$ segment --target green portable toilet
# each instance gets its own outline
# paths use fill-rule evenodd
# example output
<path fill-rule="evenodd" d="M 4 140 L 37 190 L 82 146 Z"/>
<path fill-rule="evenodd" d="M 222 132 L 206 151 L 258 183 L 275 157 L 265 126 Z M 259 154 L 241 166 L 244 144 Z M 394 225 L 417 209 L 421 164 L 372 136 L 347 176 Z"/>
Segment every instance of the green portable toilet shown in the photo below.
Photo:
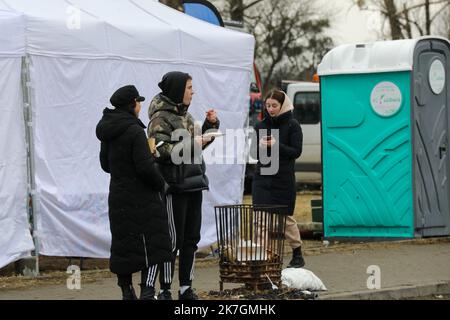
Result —
<path fill-rule="evenodd" d="M 324 237 L 332 238 L 406 238 L 450 235 L 450 193 L 449 178 L 450 160 L 448 151 L 450 106 L 450 42 L 444 38 L 428 37 L 412 40 L 391 41 L 339 46 L 325 56 L 318 69 L 321 83 Z"/>

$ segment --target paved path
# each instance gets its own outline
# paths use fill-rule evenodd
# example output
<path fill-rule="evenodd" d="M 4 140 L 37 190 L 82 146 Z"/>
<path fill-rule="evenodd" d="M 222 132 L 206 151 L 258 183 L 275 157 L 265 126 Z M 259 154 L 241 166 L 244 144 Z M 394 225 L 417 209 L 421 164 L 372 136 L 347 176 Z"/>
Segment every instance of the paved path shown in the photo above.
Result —
<path fill-rule="evenodd" d="M 438 243 L 425 244 L 421 243 L 417 244 L 410 243 L 394 245 L 359 245 L 354 249 L 348 248 L 344 250 L 331 250 L 327 253 L 318 253 L 311 249 L 311 255 L 306 256 L 306 268 L 314 272 L 323 282 L 328 289 L 327 293 L 320 293 L 320 297 L 324 298 L 342 294 L 350 294 L 363 291 L 368 293 L 367 282 L 368 277 L 367 268 L 372 265 L 379 266 L 381 273 L 381 290 L 430 285 L 441 283 L 450 284 L 450 242 L 443 241 Z M 113 277 L 99 279 L 93 283 L 82 284 L 82 290 L 68 290 L 64 280 L 58 285 L 41 285 L 25 289 L 0 291 L 0 299 L 66 299 L 70 300 L 85 299 L 107 300 L 120 298 L 120 292 Z M 219 289 L 218 267 L 216 263 L 210 262 L 197 268 L 194 284 L 198 291 L 208 292 Z M 224 284 L 226 289 L 236 287 L 231 284 Z M 135 274 L 134 283 L 139 283 L 139 276 Z M 176 280 L 173 291 L 176 292 L 178 285 Z M 287 264 L 289 256 L 284 260 Z"/>

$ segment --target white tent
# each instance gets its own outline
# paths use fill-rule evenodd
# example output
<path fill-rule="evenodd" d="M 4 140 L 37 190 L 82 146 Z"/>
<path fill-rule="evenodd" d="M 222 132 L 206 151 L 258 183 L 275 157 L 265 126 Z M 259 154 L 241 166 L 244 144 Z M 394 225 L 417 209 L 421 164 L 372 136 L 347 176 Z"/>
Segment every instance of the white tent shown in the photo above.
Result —
<path fill-rule="evenodd" d="M 102 109 L 109 105 L 109 96 L 121 85 L 134 84 L 147 99 L 146 104 L 159 92 L 157 85 L 163 74 L 169 71 L 178 70 L 190 73 L 193 77 L 195 96 L 190 110 L 196 119 L 202 120 L 207 109 L 213 107 L 218 111 L 223 130 L 246 128 L 248 93 L 253 58 L 254 38 L 248 35 L 224 29 L 193 18 L 153 1 L 139 0 L 0 0 L 0 9 L 17 17 L 19 23 L 9 29 L 0 28 L 0 39 L 18 36 L 18 40 L 11 40 L 12 48 L 4 49 L 4 41 L 0 42 L 0 53 L 7 50 L 19 57 L 26 54 L 30 57 L 29 74 L 31 81 L 31 105 L 33 112 L 33 141 L 35 153 L 36 204 L 37 235 L 40 245 L 39 252 L 45 255 L 95 257 L 109 257 L 110 234 L 107 212 L 108 176 L 101 171 L 98 158 L 99 143 L 95 137 L 95 126 L 101 116 Z M 204 193 L 204 205 L 201 246 L 215 242 L 214 205 L 240 203 L 242 199 L 242 181 L 244 174 L 244 164 L 207 166 L 211 190 Z M 13 105 L 16 109 L 23 102 L 12 100 L 4 90 L 0 93 L 1 107 Z M 0 135 L 0 145 L 9 141 L 11 134 L 9 130 L 7 135 Z M 16 208 L 16 216 L 26 216 L 25 208 Z M 147 108 L 143 108 L 141 119 L 147 124 Z M 12 239 L 0 236 L 0 247 Z M 0 227 L 0 234 L 9 227 L 2 223 Z M 4 179 L 0 161 L 0 177 L 2 184 Z M 226 155 L 215 154 L 207 157 L 225 157 Z M 6 20 L 0 14 L 0 25 Z M 0 250 L 0 257 L 6 254 Z"/>
<path fill-rule="evenodd" d="M 0 10 L 0 133 L 0 267 L 30 254 L 34 247 L 29 230 L 27 214 L 27 163 L 25 141 L 25 135 L 23 111 L 23 102 L 21 90 L 21 69 L 22 57 L 25 52 L 25 40 L 23 16 L 19 14 Z"/>

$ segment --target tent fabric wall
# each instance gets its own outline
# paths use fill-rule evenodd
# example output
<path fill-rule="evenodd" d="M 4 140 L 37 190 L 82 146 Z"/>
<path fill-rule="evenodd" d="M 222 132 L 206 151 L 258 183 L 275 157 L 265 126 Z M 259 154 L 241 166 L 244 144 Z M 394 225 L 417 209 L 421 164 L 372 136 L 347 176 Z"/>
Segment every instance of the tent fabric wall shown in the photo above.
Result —
<path fill-rule="evenodd" d="M 21 91 L 21 58 L 4 57 L 0 56 L 0 86 L 1 90 L 0 95 L 0 208 L 0 268 L 25 256 L 29 256 L 34 247 L 30 232 L 27 215 L 27 171 L 25 137 L 23 114 L 23 105 Z"/>
<path fill-rule="evenodd" d="M 40 206 L 37 211 L 41 255 L 109 257 L 110 238 L 107 205 L 109 175 L 102 172 L 98 161 L 99 143 L 95 137 L 95 128 L 104 107 L 109 106 L 109 96 L 117 87 L 133 82 L 147 99 L 143 106 L 140 117 L 144 123 L 148 123 L 147 111 L 151 98 L 159 92 L 157 85 L 163 74 L 171 70 L 181 70 L 192 74 L 195 94 L 190 112 L 201 122 L 206 111 L 210 107 L 216 108 L 224 129 L 243 128 L 246 120 L 245 108 L 239 107 L 247 103 L 246 97 L 250 74 L 239 70 L 219 70 L 209 70 L 197 66 L 152 64 L 130 61 L 86 60 L 32 56 L 31 78 L 34 95 L 36 168 L 36 181 Z M 204 205 L 202 235 L 202 246 L 215 242 L 216 236 L 213 206 L 219 204 L 239 203 L 242 199 L 241 184 L 244 169 L 242 164 L 229 165 L 207 165 L 207 172 L 211 182 L 211 192 L 204 192 Z M 214 153 L 207 158 L 208 163 L 221 161 L 219 153 Z"/>
<path fill-rule="evenodd" d="M 35 159 L 37 233 L 41 254 L 59 256 L 109 257 L 110 236 L 107 211 L 107 201 L 109 176 L 101 171 L 98 158 L 99 143 L 95 137 L 95 126 L 100 118 L 103 108 L 109 106 L 109 96 L 120 86 L 132 83 L 136 85 L 149 102 L 159 91 L 157 84 L 164 73 L 174 70 L 189 72 L 193 77 L 195 96 L 190 110 L 196 119 L 202 121 L 206 110 L 212 107 L 217 108 L 223 129 L 245 129 L 254 42 L 253 37 L 218 27 L 185 15 L 158 3 L 142 0 L 91 1 L 83 0 L 43 0 L 38 3 L 30 0 L 0 0 L 0 9 L 23 14 L 26 25 L 26 52 L 31 58 L 30 72 L 32 89 Z M 212 190 L 204 194 L 204 208 L 201 246 L 216 242 L 213 205 L 234 204 L 242 202 L 243 164 L 207 165 Z M 205 155 L 207 160 L 223 160 L 231 156 L 220 153 Z M 73 28 L 73 13 L 79 11 L 79 28 Z M 148 104 L 144 105 L 140 118 L 146 123 Z M 232 156 L 236 161 L 243 156 L 237 152 Z"/>
<path fill-rule="evenodd" d="M 1 90 L 0 95 L 0 208 L 0 268 L 10 263 L 30 255 L 34 247 L 29 228 L 27 212 L 27 163 L 25 143 L 25 131 L 23 117 L 23 106 L 21 90 L 21 69 L 22 61 L 20 57 L 5 57 L 0 54 L 0 86 Z"/>
<path fill-rule="evenodd" d="M 20 32 L 22 24 L 22 16 L 0 11 L 0 30 L 6 31 L 0 35 L 0 141 L 0 255 L 0 268 L 23 257 L 29 256 L 34 247 L 30 232 L 27 215 L 27 171 L 24 122 L 23 113 L 23 104 L 21 88 L 21 57 L 24 52 L 24 33 Z M 6 37 L 5 32 L 10 32 L 10 38 Z"/>

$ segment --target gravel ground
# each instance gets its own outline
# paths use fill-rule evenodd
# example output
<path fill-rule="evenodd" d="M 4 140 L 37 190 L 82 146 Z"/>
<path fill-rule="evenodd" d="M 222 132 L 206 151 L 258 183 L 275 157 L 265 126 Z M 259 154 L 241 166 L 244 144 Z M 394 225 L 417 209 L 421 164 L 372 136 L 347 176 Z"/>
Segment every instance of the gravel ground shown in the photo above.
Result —
<path fill-rule="evenodd" d="M 450 238 L 435 238 L 388 242 L 366 243 L 345 243 L 333 242 L 325 245 L 320 241 L 304 240 L 304 253 L 308 270 L 312 271 L 323 280 L 330 293 L 337 293 L 364 290 L 367 278 L 366 270 L 367 266 L 374 264 L 380 265 L 383 271 L 383 286 L 387 287 L 408 284 L 424 284 L 435 281 L 450 281 L 450 275 L 448 267 L 450 263 Z M 4 276 L 13 274 L 14 264 L 0 270 L 0 300 L 5 299 L 119 299 L 115 276 L 108 271 L 108 259 L 88 259 L 83 262 L 84 269 L 81 275 L 83 290 L 79 291 L 69 291 L 66 285 L 69 275 L 65 271 L 69 264 L 79 264 L 79 260 L 57 257 L 40 257 L 41 273 L 40 277 L 32 279 L 20 276 Z M 196 286 L 205 299 L 208 292 L 218 290 L 218 258 L 200 259 L 196 262 L 197 273 Z M 320 192 L 303 192 L 298 194 L 295 217 L 299 223 L 306 223 L 311 221 L 310 200 L 322 198 Z M 417 298 L 417 300 L 450 300 L 450 295 L 434 296 Z M 239 285 L 226 284 L 225 289 L 237 289 Z M 285 262 L 289 260 L 290 249 L 286 250 Z M 207 256 L 210 252 L 209 248 L 205 248 L 202 256 Z M 246 196 L 243 203 L 251 203 L 251 197 Z M 135 274 L 135 285 L 139 282 L 139 275 Z M 174 283 L 174 289 L 177 290 L 177 279 Z"/>

